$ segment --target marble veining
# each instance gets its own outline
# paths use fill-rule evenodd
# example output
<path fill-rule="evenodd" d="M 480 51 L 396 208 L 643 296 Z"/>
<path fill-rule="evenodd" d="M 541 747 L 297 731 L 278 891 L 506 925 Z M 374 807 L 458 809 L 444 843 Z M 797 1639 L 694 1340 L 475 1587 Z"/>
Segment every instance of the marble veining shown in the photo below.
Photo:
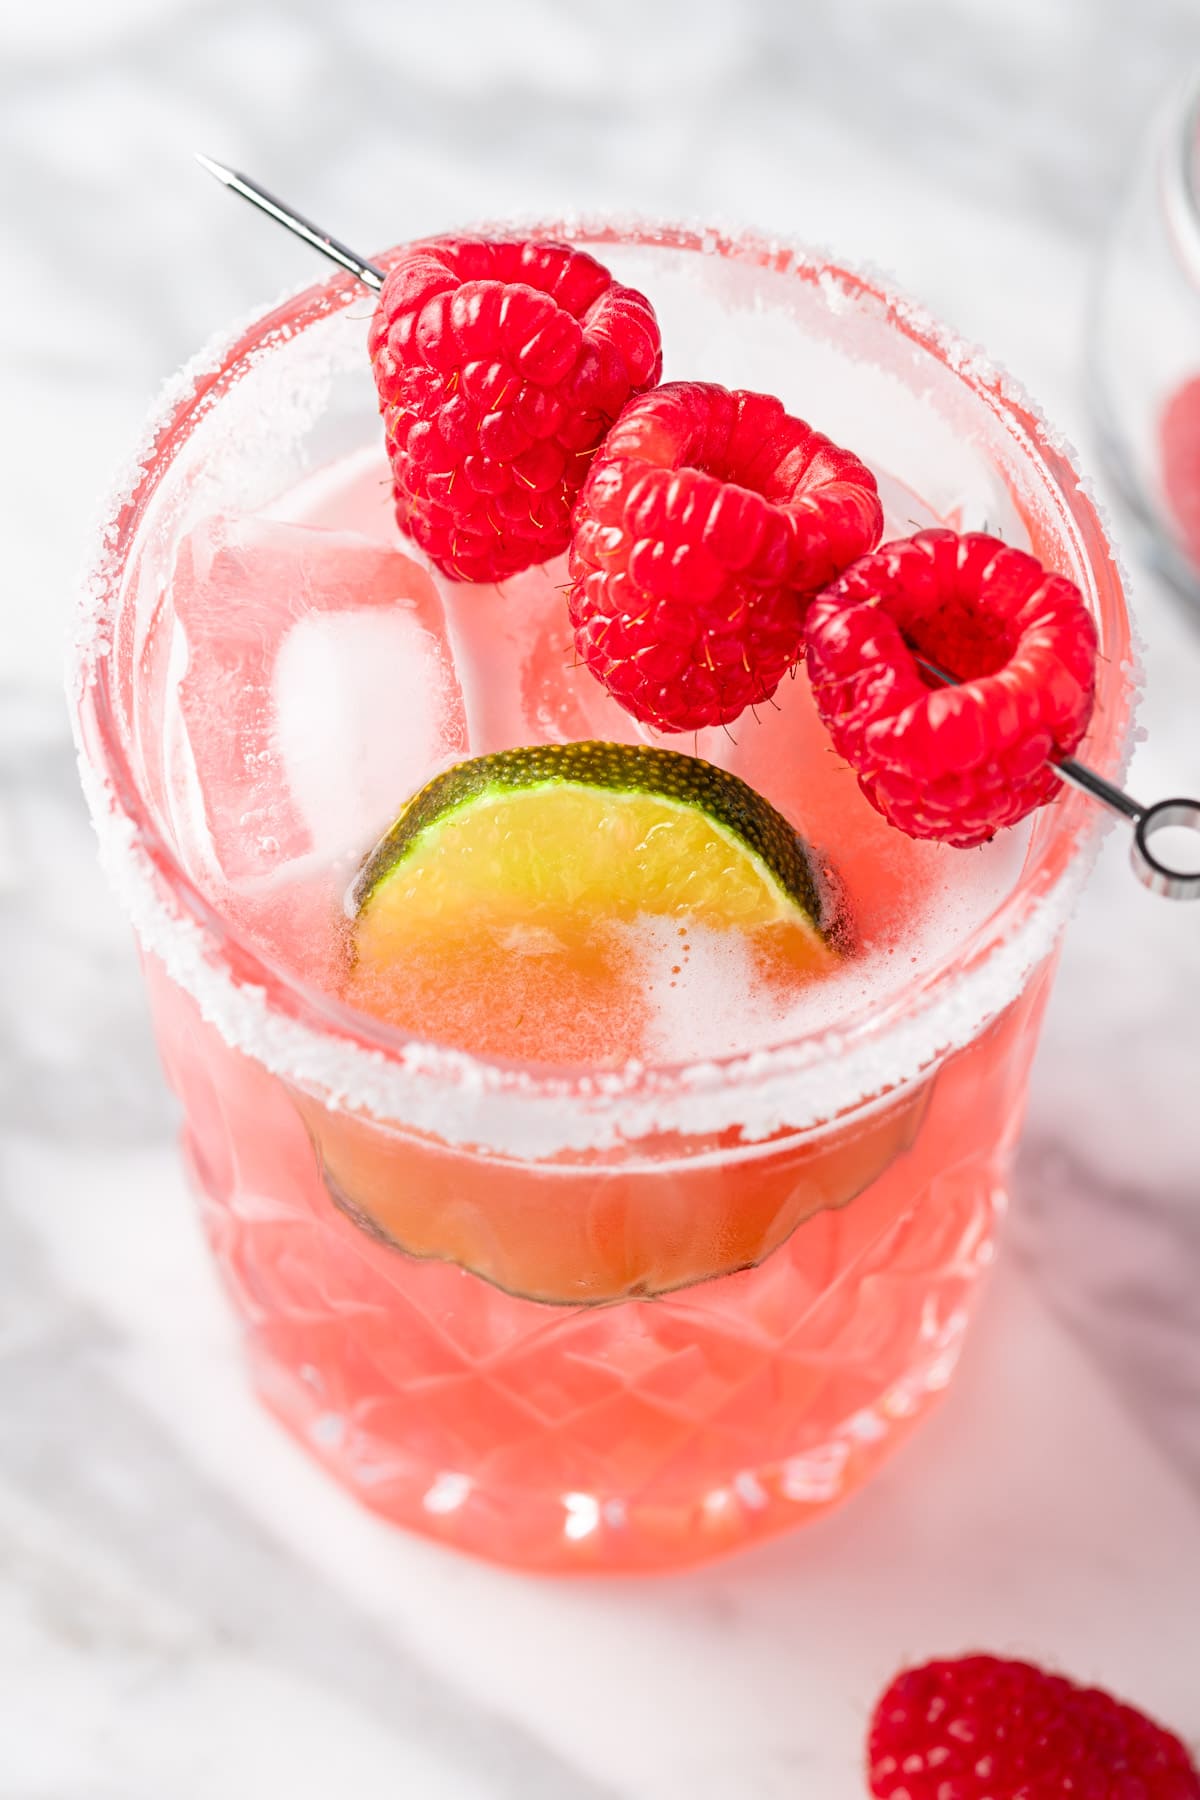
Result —
<path fill-rule="evenodd" d="M 1200 915 L 1160 904 L 1134 886 L 1115 832 L 1073 926 L 1037 1066 L 1006 1251 L 953 1393 L 919 1439 L 851 1507 L 804 1534 L 682 1580 L 575 1586 L 520 1580 L 412 1543 L 352 1509 L 250 1400 L 172 1146 L 173 1110 L 157 1074 L 130 937 L 97 872 L 59 692 L 71 589 L 95 500 L 129 447 L 154 386 L 214 329 L 313 269 L 307 253 L 227 199 L 188 163 L 194 147 L 243 165 L 363 247 L 484 215 L 609 207 L 758 224 L 876 262 L 1019 374 L 1092 463 L 1081 327 L 1092 261 L 1146 110 L 1198 44 L 1193 0 L 904 0 L 800 8 L 782 0 L 613 0 L 599 13 L 542 0 L 348 1 L 50 0 L 0 23 L 0 165 L 5 173 L 0 345 L 9 429 L 0 445 L 5 561 L 0 635 L 0 1800 L 249 1800 L 268 1793 L 454 1800 L 857 1800 L 862 1726 L 875 1693 L 900 1660 L 976 1645 L 1029 1653 L 1119 1687 L 1200 1739 L 1200 1132 Z M 1200 632 L 1141 560 L 1128 521 L 1116 515 L 1146 657 L 1145 734 L 1130 781 L 1136 793 L 1200 792 Z"/>

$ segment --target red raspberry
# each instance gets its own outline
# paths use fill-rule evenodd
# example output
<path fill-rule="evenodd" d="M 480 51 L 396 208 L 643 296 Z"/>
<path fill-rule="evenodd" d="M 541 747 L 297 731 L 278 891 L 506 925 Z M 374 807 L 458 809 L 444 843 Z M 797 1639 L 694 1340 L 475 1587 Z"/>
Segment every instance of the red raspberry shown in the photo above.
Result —
<path fill-rule="evenodd" d="M 960 847 L 976 846 L 1054 797 L 1060 783 L 1045 759 L 1053 752 L 1072 753 L 1085 732 L 1094 698 L 1095 626 L 1074 583 L 990 535 L 931 529 L 886 545 L 857 563 L 812 603 L 807 624 L 808 667 L 817 706 L 838 750 L 855 769 L 865 795 L 888 820 L 911 836 L 935 838 Z M 958 687 L 940 685 L 917 664 L 914 647 L 962 682 Z"/>
<path fill-rule="evenodd" d="M 1182 385 L 1173 395 L 1163 412 L 1159 429 L 1162 475 L 1167 502 L 1191 562 L 1200 572 L 1200 376 L 1195 376 Z"/>
<path fill-rule="evenodd" d="M 879 1701 L 871 1725 L 867 1755 L 871 1793 L 878 1800 L 1067 1800 L 1200 1800 L 1200 1776 L 1180 1739 L 1099 1689 L 1086 1689 L 1025 1663 L 975 1655 L 952 1661 L 938 1661 L 901 1673 Z"/>
<path fill-rule="evenodd" d="M 493 582 L 550 559 L 568 546 L 572 507 L 596 446 L 629 397 L 656 382 L 661 371 L 661 340 L 652 306 L 638 291 L 617 284 L 603 266 L 585 251 L 550 241 L 500 241 L 441 238 L 412 245 L 389 269 L 372 322 L 369 343 L 394 479 L 398 521 L 443 572 L 462 581 Z"/>
<path fill-rule="evenodd" d="M 733 720 L 748 706 L 767 700 L 801 653 L 808 596 L 878 541 L 883 519 L 874 477 L 859 460 L 787 413 L 777 398 L 703 383 L 678 381 L 630 402 L 598 453 L 579 501 L 572 544 L 570 609 L 579 657 L 631 714 L 663 731 L 682 731 Z"/>

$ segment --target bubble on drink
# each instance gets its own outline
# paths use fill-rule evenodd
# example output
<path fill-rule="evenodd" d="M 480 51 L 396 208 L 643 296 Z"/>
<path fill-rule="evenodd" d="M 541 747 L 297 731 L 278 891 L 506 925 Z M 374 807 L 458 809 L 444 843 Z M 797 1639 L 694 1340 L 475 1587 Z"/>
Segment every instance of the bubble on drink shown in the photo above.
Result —
<path fill-rule="evenodd" d="M 922 972 L 930 972 L 988 918 L 1018 877 L 1028 842 L 1027 824 L 1001 835 L 979 852 L 960 853 L 933 845 L 934 855 L 914 857 L 907 884 L 872 893 L 860 860 L 848 857 L 850 905 L 869 921 L 869 932 L 859 935 L 852 954 L 818 980 L 794 980 L 743 934 L 689 924 L 684 937 L 672 923 L 646 916 L 627 929 L 620 963 L 637 971 L 631 986 L 641 997 L 644 1013 L 638 1050 L 646 1059 L 668 1065 L 762 1050 L 822 1031 L 843 1029 L 882 1006 Z"/>

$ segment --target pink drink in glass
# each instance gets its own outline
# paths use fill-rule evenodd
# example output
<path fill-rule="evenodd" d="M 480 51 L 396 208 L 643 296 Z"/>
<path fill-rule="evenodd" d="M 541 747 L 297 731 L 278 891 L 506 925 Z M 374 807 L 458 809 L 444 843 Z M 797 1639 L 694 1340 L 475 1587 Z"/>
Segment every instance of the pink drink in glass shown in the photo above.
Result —
<path fill-rule="evenodd" d="M 735 943 L 690 933 L 688 956 L 644 933 L 594 1013 L 511 949 L 416 993 L 407 1033 L 346 1006 L 343 896 L 358 861 L 412 791 L 462 755 L 585 736 L 639 742 L 638 729 L 572 661 L 559 567 L 473 591 L 434 578 L 395 531 L 362 344 L 361 295 L 337 282 L 307 290 L 190 372 L 154 426 L 143 462 L 113 515 L 91 592 L 78 698 L 83 767 L 107 856 L 139 930 L 163 1062 L 183 1107 L 185 1153 L 263 1398 L 360 1499 L 395 1521 L 496 1560 L 538 1569 L 651 1569 L 697 1561 L 815 1515 L 863 1481 L 947 1384 L 991 1243 L 1060 927 L 1083 873 L 1094 822 L 1083 800 L 1067 794 L 1026 829 L 969 854 L 907 840 L 873 813 L 829 748 L 801 680 L 784 685 L 777 712 L 679 746 L 741 774 L 828 853 L 844 882 L 860 948 L 835 977 L 808 985 L 746 968 Z M 1128 728 L 1127 630 L 1119 584 L 1090 501 L 1028 405 L 926 320 L 869 281 L 753 241 L 562 228 L 590 247 L 659 307 L 670 377 L 688 374 L 773 392 L 879 471 L 891 536 L 935 520 L 998 531 L 1077 579 L 1100 625 L 1103 659 L 1088 758 L 1114 771 Z M 526 982 L 538 1006 L 507 1005 Z"/>

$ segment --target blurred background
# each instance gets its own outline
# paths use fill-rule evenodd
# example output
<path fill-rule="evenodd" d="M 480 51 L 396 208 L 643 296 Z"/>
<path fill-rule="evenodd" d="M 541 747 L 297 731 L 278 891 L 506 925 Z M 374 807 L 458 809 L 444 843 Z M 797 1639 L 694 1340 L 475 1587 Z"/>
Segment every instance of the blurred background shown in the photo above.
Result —
<path fill-rule="evenodd" d="M 321 271 L 310 253 L 225 193 L 190 161 L 197 148 L 245 170 L 367 253 L 401 238 L 503 215 L 609 210 L 759 227 L 878 266 L 1017 375 L 1071 439 L 1111 505 L 1146 657 L 1145 733 L 1131 785 L 1147 797 L 1200 791 L 1196 617 L 1158 577 L 1097 458 L 1085 337 L 1096 268 L 1153 107 L 1200 54 L 1196 0 L 659 0 L 146 0 L 38 0 L 0 21 L 0 190 L 3 194 L 0 710 L 0 1800 L 222 1800 L 354 1781 L 361 1795 L 635 1796 L 650 1800 L 858 1793 L 849 1769 L 874 1689 L 901 1657 L 989 1631 L 1114 1681 L 1200 1735 L 1184 1646 L 1200 1612 L 1200 1493 L 1199 918 L 1138 891 L 1115 836 L 1074 926 L 1036 1071 L 1009 1261 L 945 1419 L 814 1546 L 780 1546 L 685 1584 L 599 1596 L 527 1586 L 388 1539 L 295 1462 L 246 1400 L 181 1181 L 127 931 L 96 870 L 61 698 L 62 659 L 89 523 L 158 386 L 210 333 Z M 1001 1529 L 953 1450 L 989 1408 L 1007 1408 L 1028 1448 L 1002 1470 L 1009 1535 L 971 1615 L 933 1597 L 944 1544 Z M 800 1597 L 821 1592 L 827 1619 L 871 1606 L 878 1657 L 850 1632 L 836 1653 L 802 1634 Z M 664 1662 L 674 1669 L 677 1701 L 654 1686 Z"/>

